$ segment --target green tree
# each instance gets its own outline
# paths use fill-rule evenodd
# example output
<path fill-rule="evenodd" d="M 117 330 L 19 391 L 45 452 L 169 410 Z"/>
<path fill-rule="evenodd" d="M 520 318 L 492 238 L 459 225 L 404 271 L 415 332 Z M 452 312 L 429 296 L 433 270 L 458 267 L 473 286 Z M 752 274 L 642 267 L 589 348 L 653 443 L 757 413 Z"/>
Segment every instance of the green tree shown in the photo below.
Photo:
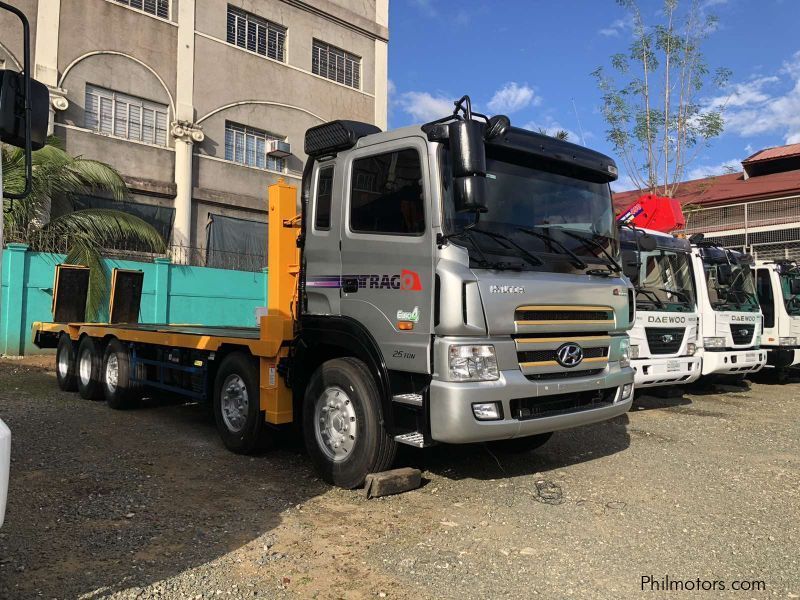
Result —
<path fill-rule="evenodd" d="M 90 269 L 90 283 L 87 304 L 87 315 L 96 319 L 108 289 L 108 279 L 101 260 L 104 250 L 115 247 L 134 248 L 142 252 L 163 253 L 166 249 L 166 243 L 152 226 L 136 216 L 118 210 L 100 209 L 74 210 L 73 200 L 77 194 L 100 193 L 121 202 L 128 197 L 128 190 L 119 173 L 106 163 L 71 156 L 62 149 L 58 139 L 52 136 L 46 146 L 32 153 L 32 191 L 24 200 L 3 200 L 5 238 L 10 241 L 16 240 L 31 243 L 34 249 L 48 249 L 66 245 L 66 263 L 87 265 Z M 5 191 L 22 192 L 25 182 L 25 163 L 23 150 L 3 145 L 2 150 L 2 172 Z"/>
<path fill-rule="evenodd" d="M 569 137 L 569 132 L 565 130 L 561 129 L 553 132 L 551 136 L 547 129 L 540 127 L 537 132 L 543 135 L 547 135 L 563 141 L 568 141 Z"/>
<path fill-rule="evenodd" d="M 717 91 L 728 83 L 731 72 L 724 68 L 710 69 L 701 50 L 702 43 L 718 28 L 718 18 L 707 13 L 701 0 L 664 0 L 662 10 L 657 13 L 658 23 L 647 24 L 636 0 L 615 0 L 628 12 L 632 26 L 632 40 L 626 52 L 614 54 L 610 57 L 611 70 L 601 66 L 592 73 L 602 94 L 602 113 L 608 125 L 607 137 L 620 157 L 626 172 L 640 190 L 672 197 L 688 166 L 701 150 L 722 133 L 724 126 L 723 113 L 724 105 L 704 105 L 701 101 L 703 92 L 712 88 Z"/>

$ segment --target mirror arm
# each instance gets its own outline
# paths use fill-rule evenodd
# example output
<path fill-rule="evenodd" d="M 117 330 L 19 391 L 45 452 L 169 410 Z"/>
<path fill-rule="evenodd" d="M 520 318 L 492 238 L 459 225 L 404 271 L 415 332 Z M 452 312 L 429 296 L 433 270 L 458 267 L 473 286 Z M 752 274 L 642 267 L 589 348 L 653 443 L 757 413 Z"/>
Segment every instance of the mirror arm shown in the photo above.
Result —
<path fill-rule="evenodd" d="M 30 52 L 30 26 L 27 18 L 21 10 L 5 2 L 0 1 L 0 8 L 14 14 L 20 19 L 23 29 L 23 63 L 25 126 L 25 151 L 26 170 L 25 189 L 20 193 L 3 193 L 3 197 L 12 200 L 25 198 L 31 191 L 32 183 L 32 159 L 31 120 L 32 116 L 31 97 Z"/>

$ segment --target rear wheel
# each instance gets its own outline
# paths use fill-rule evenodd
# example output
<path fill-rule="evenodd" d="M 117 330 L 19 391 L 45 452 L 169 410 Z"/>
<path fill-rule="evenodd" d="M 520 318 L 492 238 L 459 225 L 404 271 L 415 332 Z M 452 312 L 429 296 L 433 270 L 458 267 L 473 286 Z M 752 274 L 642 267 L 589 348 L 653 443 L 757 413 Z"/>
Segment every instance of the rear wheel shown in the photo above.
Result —
<path fill-rule="evenodd" d="M 213 412 L 218 431 L 226 447 L 235 453 L 248 454 L 253 453 L 265 447 L 269 441 L 269 432 L 266 426 L 264 413 L 260 409 L 260 395 L 258 371 L 258 365 L 252 357 L 240 352 L 235 352 L 225 357 L 217 371 L 214 384 Z"/>
<path fill-rule="evenodd" d="M 307 387 L 303 405 L 303 426 L 305 443 L 312 460 L 326 482 L 349 489 L 362 485 L 368 473 L 384 471 L 393 463 L 397 449 L 396 442 L 384 429 L 380 406 L 380 396 L 372 375 L 362 361 L 348 357 L 328 361 L 318 368 L 312 376 Z"/>
<path fill-rule="evenodd" d="M 56 352 L 56 368 L 57 382 L 60 389 L 64 391 L 71 392 L 77 391 L 78 387 L 76 373 L 75 346 L 68 334 L 62 334 L 59 339 Z"/>
<path fill-rule="evenodd" d="M 546 443 L 552 436 L 554 432 L 549 432 L 525 437 L 515 438 L 490 442 L 490 446 L 500 452 L 511 454 L 520 454 L 538 449 Z"/>
<path fill-rule="evenodd" d="M 97 341 L 90 337 L 86 336 L 79 343 L 77 355 L 77 383 L 80 396 L 86 399 L 97 400 L 102 399 L 103 395 L 102 386 L 102 358 L 100 345 Z"/>
<path fill-rule="evenodd" d="M 131 380 L 130 357 L 128 349 L 118 340 L 114 339 L 107 346 L 104 354 L 103 367 L 103 383 L 102 388 L 107 404 L 114 409 L 127 409 L 135 407 L 139 400 L 138 390 Z"/>

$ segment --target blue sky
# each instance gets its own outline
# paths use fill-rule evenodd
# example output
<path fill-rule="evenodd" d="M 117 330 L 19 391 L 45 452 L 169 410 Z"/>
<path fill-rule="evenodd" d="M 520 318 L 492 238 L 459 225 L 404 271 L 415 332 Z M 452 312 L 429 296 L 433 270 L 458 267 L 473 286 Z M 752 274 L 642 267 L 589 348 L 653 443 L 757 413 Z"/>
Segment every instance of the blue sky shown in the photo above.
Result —
<path fill-rule="evenodd" d="M 452 109 L 452 100 L 467 92 L 482 111 L 508 114 L 516 126 L 568 129 L 572 141 L 615 155 L 605 138 L 606 126 L 600 113 L 600 95 L 590 73 L 599 65 L 607 65 L 609 55 L 626 50 L 631 38 L 629 20 L 614 0 L 390 0 L 389 80 L 390 126 L 395 127 L 435 118 Z M 701 0 L 720 18 L 720 26 L 703 47 L 710 67 L 723 66 L 734 71 L 731 82 L 726 89 L 708 90 L 701 101 L 725 104 L 726 132 L 701 151 L 687 170 L 687 179 L 721 173 L 757 149 L 800 141 L 800 0 Z M 644 16 L 655 15 L 662 5 L 662 0 L 640 0 Z M 618 189 L 624 189 L 626 180 L 623 174 Z"/>

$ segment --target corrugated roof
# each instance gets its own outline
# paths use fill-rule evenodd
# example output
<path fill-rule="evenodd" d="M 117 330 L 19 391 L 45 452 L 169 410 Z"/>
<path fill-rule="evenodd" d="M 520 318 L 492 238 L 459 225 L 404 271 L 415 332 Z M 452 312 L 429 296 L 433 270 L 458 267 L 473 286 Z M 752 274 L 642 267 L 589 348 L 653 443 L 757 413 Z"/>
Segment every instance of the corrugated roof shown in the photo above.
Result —
<path fill-rule="evenodd" d="M 770 174 L 745 179 L 743 173 L 728 174 L 684 182 L 679 185 L 674 196 L 684 204 L 708 205 L 730 203 L 800 194 L 800 169 L 796 170 Z M 614 194 L 614 205 L 617 210 L 625 208 L 634 202 L 643 193 L 637 190 Z"/>
<path fill-rule="evenodd" d="M 764 149 L 757 152 L 742 161 L 743 165 L 782 158 L 787 158 L 796 156 L 800 156 L 800 143 Z"/>

